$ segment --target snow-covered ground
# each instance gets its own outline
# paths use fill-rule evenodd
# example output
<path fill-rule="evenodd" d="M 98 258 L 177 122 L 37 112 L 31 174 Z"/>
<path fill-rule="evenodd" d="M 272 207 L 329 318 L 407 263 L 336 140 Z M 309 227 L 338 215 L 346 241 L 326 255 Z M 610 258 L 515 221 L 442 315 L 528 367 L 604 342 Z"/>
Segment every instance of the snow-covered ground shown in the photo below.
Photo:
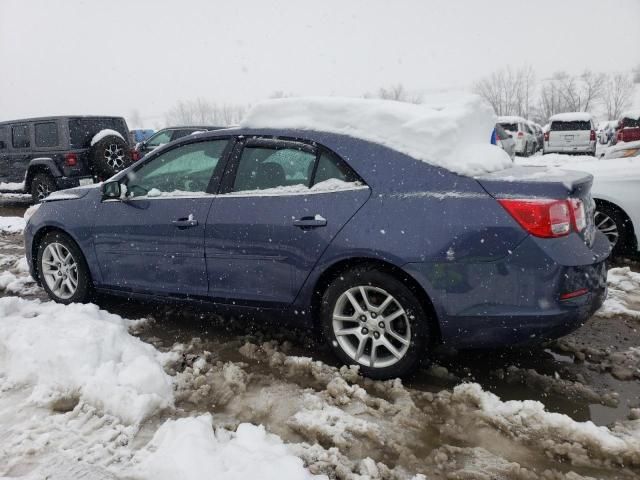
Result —
<path fill-rule="evenodd" d="M 341 367 L 305 332 L 253 324 L 244 325 L 191 309 L 140 305 L 102 298 L 97 305 L 60 305 L 49 302 L 28 274 L 19 233 L 0 233 L 0 478 L 261 479 L 339 478 L 344 479 L 535 479 L 636 478 L 640 471 L 640 296 L 640 275 L 626 265 L 609 271 L 610 295 L 602 310 L 582 329 L 546 347 L 522 352 L 438 352 L 435 364 L 405 381 L 371 381 L 358 375 L 357 369 Z"/>

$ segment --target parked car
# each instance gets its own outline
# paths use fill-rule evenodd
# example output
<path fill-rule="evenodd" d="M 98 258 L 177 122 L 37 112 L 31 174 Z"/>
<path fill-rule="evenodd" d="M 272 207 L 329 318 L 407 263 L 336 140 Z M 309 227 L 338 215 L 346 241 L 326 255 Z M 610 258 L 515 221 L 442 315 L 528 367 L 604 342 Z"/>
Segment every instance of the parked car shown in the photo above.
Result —
<path fill-rule="evenodd" d="M 605 145 L 611 142 L 615 134 L 615 130 L 618 123 L 617 121 L 606 121 L 602 122 L 598 125 L 597 136 L 599 143 Z"/>
<path fill-rule="evenodd" d="M 536 138 L 536 151 L 542 150 L 544 136 L 543 127 L 538 124 L 534 122 L 530 121 L 529 120 L 528 125 L 529 127 L 535 136 Z"/>
<path fill-rule="evenodd" d="M 617 125 L 615 137 L 616 142 L 629 142 L 640 141 L 640 111 L 635 112 L 627 112 L 623 114 Z"/>
<path fill-rule="evenodd" d="M 500 124 L 496 124 L 494 131 L 494 138 L 492 142 L 507 152 L 507 153 L 513 161 L 515 157 L 515 141 L 512 136 L 512 135 L 507 132 Z"/>
<path fill-rule="evenodd" d="M 135 129 L 130 131 L 130 135 L 132 140 L 132 145 L 136 145 L 141 142 L 148 140 L 155 132 L 153 129 Z"/>
<path fill-rule="evenodd" d="M 602 304 L 606 290 L 607 239 L 594 228 L 589 174 L 578 173 L 560 174 L 517 167 L 475 177 L 457 174 L 382 145 L 351 136 L 310 130 L 236 128 L 186 137 L 157 149 L 101 186 L 75 188 L 49 197 L 28 221 L 25 230 L 26 257 L 32 274 L 52 299 L 60 303 L 85 302 L 93 290 L 132 297 L 207 302 L 220 309 L 274 315 L 321 328 L 330 347 L 344 363 L 359 365 L 362 373 L 378 379 L 405 375 L 430 353 L 437 342 L 459 347 L 525 344 L 561 336 L 580 326 Z"/>
<path fill-rule="evenodd" d="M 172 127 L 161 129 L 146 140 L 142 141 L 136 145 L 136 149 L 141 157 L 161 146 L 193 133 L 208 131 L 225 128 L 226 127 L 214 126 L 181 126 L 177 127 Z"/>
<path fill-rule="evenodd" d="M 564 169 L 588 172 L 594 177 L 591 193 L 594 200 L 595 225 L 610 241 L 613 256 L 640 256 L 640 190 L 640 142 L 630 142 L 610 147 L 603 159 L 584 160 L 580 157 L 571 157 L 563 155 L 549 155 L 532 159 L 518 160 L 517 165 L 547 166 L 560 167 Z"/>
<path fill-rule="evenodd" d="M 131 164 L 137 158 L 131 154 L 131 147 L 128 141 L 128 128 L 124 119 L 120 117 L 88 116 L 56 116 L 9 121 L 0 123 L 0 183 L 11 186 L 11 190 L 32 194 L 34 202 L 40 201 L 53 191 L 81 185 L 108 178 Z"/>
<path fill-rule="evenodd" d="M 550 118 L 550 127 L 544 136 L 544 144 L 543 153 L 578 153 L 591 155 L 595 156 L 596 150 L 596 133 L 592 117 L 589 113 L 583 112 L 569 112 L 555 115 Z"/>
<path fill-rule="evenodd" d="M 517 155 L 528 156 L 534 154 L 537 149 L 537 142 L 535 134 L 528 125 L 528 121 L 521 117 L 515 116 L 502 116 L 498 118 L 498 122 L 506 131 L 512 135 L 515 141 L 515 151 Z"/>

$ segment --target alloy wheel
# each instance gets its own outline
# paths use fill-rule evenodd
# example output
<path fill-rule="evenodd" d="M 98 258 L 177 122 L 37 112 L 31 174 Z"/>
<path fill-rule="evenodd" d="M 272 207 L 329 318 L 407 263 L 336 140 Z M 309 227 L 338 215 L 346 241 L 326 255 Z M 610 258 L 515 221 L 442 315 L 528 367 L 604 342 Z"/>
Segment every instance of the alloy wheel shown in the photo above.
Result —
<path fill-rule="evenodd" d="M 606 235 L 613 248 L 617 244 L 619 237 L 619 233 L 617 225 L 613 219 L 604 213 L 596 210 L 595 215 L 595 222 L 596 226 L 602 233 Z"/>
<path fill-rule="evenodd" d="M 123 168 L 125 163 L 124 156 L 124 149 L 117 144 L 113 143 L 108 145 L 105 149 L 104 155 L 106 162 L 112 169 L 117 170 Z"/>
<path fill-rule="evenodd" d="M 411 328 L 408 316 L 405 310 L 396 298 L 381 288 L 369 286 L 356 286 L 342 293 L 336 302 L 333 312 L 332 321 L 333 332 L 340 347 L 353 361 L 372 368 L 381 368 L 388 367 L 397 363 L 405 356 L 411 343 Z"/>
<path fill-rule="evenodd" d="M 59 298 L 65 300 L 70 298 L 76 293 L 78 286 L 78 266 L 76 261 L 71 253 L 63 244 L 54 242 L 47 245 L 44 250 L 42 256 L 41 268 L 44 279 L 51 292 Z"/>
<path fill-rule="evenodd" d="M 36 188 L 36 192 L 37 198 L 39 202 L 43 201 L 51 192 L 49 186 L 45 183 L 41 182 L 37 184 Z"/>

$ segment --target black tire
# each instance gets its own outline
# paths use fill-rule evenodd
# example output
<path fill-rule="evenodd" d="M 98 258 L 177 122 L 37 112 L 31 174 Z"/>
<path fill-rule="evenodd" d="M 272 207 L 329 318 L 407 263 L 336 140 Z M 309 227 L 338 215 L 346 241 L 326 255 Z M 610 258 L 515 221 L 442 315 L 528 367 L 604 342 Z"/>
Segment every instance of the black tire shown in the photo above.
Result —
<path fill-rule="evenodd" d="M 120 137 L 113 135 L 108 135 L 97 142 L 92 146 L 89 152 L 89 161 L 93 170 L 98 177 L 105 179 L 117 173 L 127 167 L 132 163 L 130 150 L 128 144 Z"/>
<path fill-rule="evenodd" d="M 527 143 L 526 142 L 522 152 L 522 156 L 524 157 L 528 157 L 529 155 L 529 144 Z"/>
<path fill-rule="evenodd" d="M 42 286 L 50 298 L 55 301 L 62 304 L 79 303 L 83 303 L 89 301 L 92 290 L 92 283 L 90 274 L 83 254 L 73 239 L 63 232 L 57 231 L 53 231 L 44 235 L 38 244 L 37 249 L 37 270 L 39 279 Z M 58 295 L 52 288 L 47 280 L 45 272 L 46 265 L 42 264 L 45 256 L 47 247 L 53 244 L 57 244 L 62 246 L 70 254 L 76 266 L 77 273 L 76 278 L 77 287 L 72 295 L 65 297 Z"/>
<path fill-rule="evenodd" d="M 612 256 L 615 257 L 633 253 L 635 250 L 635 241 L 633 233 L 633 226 L 629 218 L 621 211 L 613 205 L 598 202 L 596 206 L 595 219 L 596 227 L 602 231 L 613 245 Z M 614 236 L 608 228 L 609 224 L 608 219 L 612 220 L 617 232 L 617 240 L 614 240 Z"/>
<path fill-rule="evenodd" d="M 359 365 L 362 374 L 374 379 L 386 379 L 404 376 L 412 372 L 420 363 L 428 361 L 428 347 L 432 345 L 433 339 L 431 324 L 424 307 L 414 293 L 402 282 L 395 277 L 371 267 L 364 266 L 352 269 L 343 273 L 333 280 L 323 294 L 319 314 L 325 340 L 338 358 L 346 364 Z M 383 310 L 377 313 L 368 310 L 360 316 L 353 307 L 353 315 L 359 321 L 349 320 L 334 328 L 334 311 L 342 313 L 341 306 L 352 307 L 353 303 L 345 299 L 346 292 L 361 286 L 371 290 L 366 290 L 371 305 L 381 306 L 374 297 L 379 293 L 379 299 L 386 298 L 384 294 L 392 296 L 397 303 L 391 303 Z M 386 330 L 379 325 L 380 318 L 389 317 L 399 310 L 400 306 L 406 314 L 386 323 Z M 358 362 L 353 356 L 359 349 L 354 345 L 363 342 L 361 333 L 366 333 L 365 346 Z M 370 355 L 375 341 L 377 361 L 382 363 L 380 367 L 370 366 Z M 391 342 L 397 353 L 403 352 L 401 357 L 394 356 L 389 348 L 380 344 L 381 341 Z M 358 332 L 351 335 L 336 335 L 336 330 L 352 328 Z M 406 344 L 400 343 L 391 336 L 390 330 L 397 336 L 404 336 Z M 361 297 L 356 291 L 355 298 L 357 303 L 367 308 Z M 353 347 L 351 356 L 346 350 Z M 395 363 L 384 366 L 385 361 Z M 368 319 L 362 323 L 365 315 Z"/>
<path fill-rule="evenodd" d="M 50 174 L 42 172 L 37 174 L 31 179 L 30 190 L 30 195 L 31 193 L 33 203 L 39 203 L 51 193 L 57 190 L 57 187 L 53 178 Z"/>

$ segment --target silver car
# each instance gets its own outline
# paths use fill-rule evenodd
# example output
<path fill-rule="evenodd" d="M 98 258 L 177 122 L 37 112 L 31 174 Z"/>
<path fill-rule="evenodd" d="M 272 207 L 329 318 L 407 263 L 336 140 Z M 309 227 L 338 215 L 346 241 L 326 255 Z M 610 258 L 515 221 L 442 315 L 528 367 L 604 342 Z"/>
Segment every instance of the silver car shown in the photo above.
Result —
<path fill-rule="evenodd" d="M 510 157 L 513 161 L 515 157 L 516 143 L 512 135 L 505 130 L 500 124 L 496 124 L 495 128 L 496 138 L 496 144 L 502 148 Z"/>

